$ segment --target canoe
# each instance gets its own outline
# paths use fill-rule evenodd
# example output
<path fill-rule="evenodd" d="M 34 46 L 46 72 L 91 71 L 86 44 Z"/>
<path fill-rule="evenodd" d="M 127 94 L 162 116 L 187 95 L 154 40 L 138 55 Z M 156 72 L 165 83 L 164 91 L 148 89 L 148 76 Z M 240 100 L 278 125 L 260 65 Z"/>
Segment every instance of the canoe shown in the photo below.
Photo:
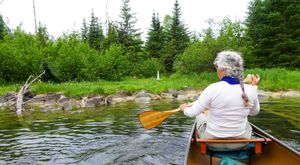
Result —
<path fill-rule="evenodd" d="M 300 161 L 300 153 L 297 151 L 291 148 L 277 139 L 271 135 L 265 132 L 256 126 L 251 124 L 254 133 L 260 134 L 265 139 L 270 139 L 267 144 L 263 143 L 261 147 L 262 147 L 261 154 L 254 154 L 250 161 L 252 165 L 289 165 L 299 165 Z M 190 135 L 186 151 L 185 158 L 185 165 L 209 165 L 211 161 L 213 165 L 217 165 L 221 159 L 213 156 L 211 160 L 209 155 L 201 153 L 204 147 L 198 143 L 202 140 L 195 137 L 195 123 Z M 243 160 L 239 162 L 247 164 L 247 160 Z"/>

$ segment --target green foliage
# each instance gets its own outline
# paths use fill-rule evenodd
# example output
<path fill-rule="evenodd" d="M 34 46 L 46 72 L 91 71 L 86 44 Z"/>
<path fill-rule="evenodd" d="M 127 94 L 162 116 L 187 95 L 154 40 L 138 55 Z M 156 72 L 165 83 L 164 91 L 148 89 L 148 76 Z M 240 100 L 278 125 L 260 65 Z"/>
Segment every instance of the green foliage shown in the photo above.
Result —
<path fill-rule="evenodd" d="M 3 19 L 2 15 L 0 15 L 0 40 L 3 40 L 4 36 L 9 32 L 8 26 L 7 28 L 6 24 Z"/>
<path fill-rule="evenodd" d="M 157 71 L 163 71 L 163 66 L 158 59 L 154 58 L 150 58 L 138 64 L 136 68 L 135 69 L 135 75 L 141 77 L 156 77 Z"/>
<path fill-rule="evenodd" d="M 177 73 L 167 77 L 167 76 L 162 75 L 159 81 L 154 78 L 142 79 L 131 78 L 127 77 L 122 81 L 110 81 L 98 80 L 95 82 L 64 82 L 56 84 L 50 83 L 38 83 L 32 84 L 32 91 L 39 94 L 43 93 L 54 92 L 62 92 L 70 96 L 74 97 L 87 96 L 99 94 L 114 94 L 119 91 L 126 91 L 132 93 L 142 90 L 147 90 L 154 93 L 158 93 L 166 91 L 169 89 L 175 89 L 180 90 L 189 87 L 200 90 L 205 88 L 211 83 L 219 81 L 215 72 L 202 72 L 200 73 L 181 74 Z M 285 69 L 252 69 L 248 70 L 247 69 L 245 74 L 251 74 L 258 73 L 261 77 L 261 81 L 259 85 L 259 89 L 266 90 L 278 91 L 285 90 L 300 90 L 299 82 L 300 80 L 300 71 L 293 71 Z M 20 87 L 20 83 L 19 85 L 5 85 L 0 86 L 0 95 L 4 95 L 6 93 L 10 91 L 16 91 Z"/>
<path fill-rule="evenodd" d="M 92 10 L 90 21 L 88 33 L 88 42 L 90 46 L 91 47 L 97 50 L 98 50 L 102 49 L 100 47 L 102 41 L 104 37 L 102 28 L 99 22 L 97 17 L 95 16 L 93 11 Z M 86 35 L 84 33 L 87 31 L 83 31 L 82 35 Z"/>
<path fill-rule="evenodd" d="M 108 30 L 107 35 L 104 39 L 102 43 L 102 48 L 105 50 L 109 49 L 112 44 L 119 44 L 118 37 L 118 31 L 117 27 L 114 23 L 110 22 L 108 24 Z"/>
<path fill-rule="evenodd" d="M 259 74 L 261 78 L 260 85 L 259 83 L 259 88 L 262 89 L 273 91 L 277 91 L 284 90 L 284 91 L 292 89 L 295 90 L 300 90 L 299 81 L 300 83 L 300 71 L 298 70 L 291 70 L 280 68 L 273 68 L 271 69 L 252 69 L 246 70 L 246 74 Z"/>
<path fill-rule="evenodd" d="M 36 36 L 38 46 L 42 47 L 46 47 L 48 43 L 50 38 L 47 30 L 47 27 L 40 24 L 38 28 L 38 30 Z"/>
<path fill-rule="evenodd" d="M 93 67 L 95 70 L 97 77 L 99 76 L 99 78 L 107 80 L 119 80 L 123 78 L 128 73 L 130 68 L 129 63 L 127 59 L 123 54 L 123 49 L 121 46 L 117 45 L 112 45 L 106 52 L 98 57 L 93 63 Z"/>
<path fill-rule="evenodd" d="M 190 40 L 187 28 L 184 25 L 180 19 L 181 13 L 178 1 L 176 0 L 174 6 L 173 11 L 173 15 L 171 19 L 172 20 L 166 20 L 167 25 L 164 25 L 170 28 L 165 30 L 167 43 L 164 49 L 163 61 L 165 66 L 165 70 L 168 72 L 172 72 L 173 70 L 173 65 L 177 55 L 181 54 L 188 45 L 190 41 Z"/>
<path fill-rule="evenodd" d="M 121 21 L 116 24 L 108 20 L 107 34 L 104 34 L 99 20 L 92 11 L 89 26 L 84 19 L 80 35 L 74 32 L 69 35 L 63 35 L 57 39 L 53 39 L 48 33 L 46 26 L 39 25 L 36 35 L 25 33 L 20 27 L 10 32 L 0 14 L 0 83 L 24 82 L 30 75 L 38 75 L 43 69 L 48 73 L 43 77 L 45 81 L 59 82 L 76 81 L 93 81 L 101 79 L 118 81 L 128 76 L 141 77 L 148 77 L 155 76 L 157 70 L 171 75 L 175 71 L 179 74 L 201 73 L 213 70 L 212 63 L 217 53 L 224 50 L 234 50 L 242 53 L 245 60 L 245 68 L 261 67 L 265 68 L 274 67 L 299 68 L 300 62 L 300 33 L 299 29 L 300 21 L 300 2 L 292 1 L 253 0 L 250 5 L 246 24 L 226 18 L 219 22 L 208 20 L 209 27 L 203 30 L 202 34 L 198 37 L 195 31 L 191 38 L 187 29 L 181 20 L 181 12 L 178 0 L 175 1 L 172 16 L 165 15 L 162 26 L 157 14 L 153 14 L 146 44 L 142 46 L 141 33 L 135 27 L 137 20 L 129 5 L 129 0 L 123 0 L 120 17 Z"/>
<path fill-rule="evenodd" d="M 299 33 L 300 19 L 300 5 L 299 1 L 282 1 L 264 0 L 266 1 L 259 0 L 255 0 L 250 3 L 249 12 L 246 22 L 248 28 L 247 33 L 248 34 L 250 43 L 253 45 L 252 54 L 253 58 L 257 66 L 262 67 L 281 67 L 298 68 L 300 67 L 300 63 L 299 59 L 300 55 L 300 37 Z"/>
<path fill-rule="evenodd" d="M 71 35 L 62 37 L 57 40 L 57 46 L 56 44 L 57 53 L 52 62 L 52 66 L 54 73 L 58 78 L 59 80 L 64 81 L 71 81 L 75 80 L 80 81 L 93 79 L 94 77 L 93 73 L 91 69 L 90 65 L 95 62 L 95 54 L 98 53 L 94 50 L 89 48 L 89 46 L 85 43 L 81 42 L 79 37 L 75 34 Z"/>
<path fill-rule="evenodd" d="M 36 41 L 35 36 L 26 33 L 19 28 L 17 28 L 14 33 L 10 36 L 7 35 L 1 43 L 0 41 L 0 78 L 7 82 L 17 82 L 22 80 L 26 80 L 31 74 L 34 75 L 38 74 L 41 70 L 40 71 L 42 56 L 42 54 L 37 45 Z"/>
<path fill-rule="evenodd" d="M 232 50 L 244 53 L 248 53 L 247 44 L 246 40 L 244 36 L 244 29 L 240 22 L 232 22 L 230 19 L 226 18 L 221 21 L 222 22 L 217 23 L 209 19 L 209 28 L 205 29 L 202 35 L 202 40 L 197 41 L 189 45 L 189 47 L 181 54 L 177 56 L 174 67 L 177 72 L 184 73 L 186 74 L 190 72 L 196 72 L 210 71 L 214 69 L 212 65 L 214 59 L 216 54 L 224 50 Z M 219 29 L 212 29 L 217 24 L 219 25 Z"/>
<path fill-rule="evenodd" d="M 121 10 L 121 14 L 120 16 L 121 20 L 119 23 L 118 33 L 119 43 L 123 45 L 124 47 L 124 53 L 127 54 L 128 52 L 132 53 L 136 53 L 140 52 L 142 47 L 141 46 L 143 42 L 142 41 L 140 35 L 139 29 L 135 29 L 135 27 L 134 27 L 137 21 L 135 17 L 135 13 L 132 13 L 129 4 L 130 1 L 128 0 L 123 0 L 123 4 Z"/>
<path fill-rule="evenodd" d="M 45 61 L 42 63 L 42 67 L 45 72 L 42 76 L 41 79 L 42 81 L 47 82 L 59 82 L 59 80 L 53 73 L 52 69 L 49 65 L 49 62 Z"/>
<path fill-rule="evenodd" d="M 164 48 L 165 41 L 165 37 L 164 35 L 162 25 L 161 27 L 158 15 L 158 14 L 153 13 L 151 25 L 151 27 L 148 33 L 148 36 L 147 41 L 145 45 L 145 49 L 149 54 L 150 57 L 159 58 L 161 58 L 163 48 Z"/>
<path fill-rule="evenodd" d="M 87 30 L 89 30 L 85 19 L 83 19 L 83 21 L 81 29 L 81 37 L 82 41 L 87 42 L 89 37 L 88 34 L 89 36 L 89 31 Z"/>
<path fill-rule="evenodd" d="M 192 73 L 190 72 L 200 73 L 204 71 L 208 71 L 211 70 L 212 66 L 212 62 L 214 58 L 214 56 L 209 48 L 205 45 L 206 44 L 201 42 L 197 42 L 195 43 L 190 45 L 183 53 L 178 56 L 174 65 L 176 72 L 179 72 L 185 74 Z"/>

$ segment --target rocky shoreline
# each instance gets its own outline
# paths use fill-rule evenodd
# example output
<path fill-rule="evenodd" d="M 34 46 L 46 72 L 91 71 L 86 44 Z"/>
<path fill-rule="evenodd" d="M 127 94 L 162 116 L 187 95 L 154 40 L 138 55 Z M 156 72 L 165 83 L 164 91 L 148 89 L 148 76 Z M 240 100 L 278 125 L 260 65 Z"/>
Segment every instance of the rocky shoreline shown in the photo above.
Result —
<path fill-rule="evenodd" d="M 50 93 L 37 95 L 33 93 L 29 93 L 24 96 L 24 103 L 25 101 L 24 109 L 31 111 L 35 110 L 45 111 L 74 110 L 84 108 L 93 108 L 101 106 L 121 103 L 129 101 L 144 102 L 148 102 L 152 100 L 156 100 L 169 99 L 180 101 L 191 101 L 196 100 L 202 91 L 190 89 L 182 90 L 179 91 L 171 89 L 167 91 L 159 94 L 154 94 L 144 90 L 131 94 L 127 92 L 123 91 L 119 92 L 114 95 L 102 95 L 86 97 L 81 97 L 77 99 L 73 98 L 66 97 L 63 93 Z M 300 97 L 300 91 L 284 91 L 274 92 L 259 90 L 259 98 L 261 102 L 270 98 Z M 16 92 L 10 92 L 5 95 L 0 97 L 0 109 L 8 108 L 13 110 L 15 102 Z"/>

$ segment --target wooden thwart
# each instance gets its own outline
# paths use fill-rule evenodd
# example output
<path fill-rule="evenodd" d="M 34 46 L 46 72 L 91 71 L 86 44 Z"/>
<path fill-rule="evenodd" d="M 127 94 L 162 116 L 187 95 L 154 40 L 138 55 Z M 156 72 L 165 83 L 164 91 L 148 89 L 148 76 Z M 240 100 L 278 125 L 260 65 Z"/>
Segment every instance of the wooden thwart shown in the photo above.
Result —
<path fill-rule="evenodd" d="M 248 142 L 251 143 L 255 143 L 255 154 L 261 154 L 262 152 L 262 143 L 265 143 L 273 141 L 269 138 L 251 138 L 233 139 L 201 139 L 197 138 L 196 141 L 196 142 L 200 143 L 200 150 L 201 154 L 206 154 L 207 152 L 207 143 L 244 143 Z M 195 140 L 194 138 L 193 140 Z"/>

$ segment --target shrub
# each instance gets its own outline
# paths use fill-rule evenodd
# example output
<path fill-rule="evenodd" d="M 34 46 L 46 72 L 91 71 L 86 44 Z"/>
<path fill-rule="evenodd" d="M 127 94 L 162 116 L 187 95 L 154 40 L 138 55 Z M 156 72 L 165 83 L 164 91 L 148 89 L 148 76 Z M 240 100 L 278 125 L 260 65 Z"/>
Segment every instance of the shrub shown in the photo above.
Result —
<path fill-rule="evenodd" d="M 195 72 L 199 72 L 208 71 L 212 69 L 212 64 L 214 56 L 211 52 L 212 51 L 201 42 L 197 42 L 195 43 L 190 45 L 184 52 L 185 53 L 180 54 L 176 59 L 174 67 L 176 72 L 182 73 L 187 74 L 185 73 Z"/>
<path fill-rule="evenodd" d="M 75 80 L 78 81 L 89 80 L 93 79 L 94 74 L 93 74 L 90 62 L 94 63 L 97 52 L 89 47 L 88 44 L 82 42 L 74 35 L 69 35 L 71 36 L 66 36 L 63 38 L 59 38 L 56 45 L 57 49 L 57 54 L 53 59 L 53 70 L 54 74 L 58 77 L 59 80 L 64 81 L 71 81 Z"/>
<path fill-rule="evenodd" d="M 149 58 L 141 63 L 137 64 L 134 71 L 135 75 L 139 76 L 140 77 L 155 77 L 158 71 L 162 72 L 164 67 L 163 66 L 159 61 L 158 59 L 154 58 Z"/>
<path fill-rule="evenodd" d="M 12 82 L 25 81 L 29 75 L 34 75 L 38 74 L 41 70 L 40 69 L 42 58 L 42 51 L 38 48 L 36 43 L 35 36 L 28 34 L 17 28 L 12 35 L 6 35 L 3 41 L 0 42 L 0 75 L 3 80 L 7 82 Z"/>
<path fill-rule="evenodd" d="M 123 54 L 123 50 L 121 46 L 119 45 L 112 45 L 106 52 L 98 57 L 94 63 L 93 69 L 97 76 L 98 77 L 102 79 L 109 80 L 120 80 L 126 76 L 129 71 L 130 65 L 129 67 L 129 63 L 127 59 Z"/>

